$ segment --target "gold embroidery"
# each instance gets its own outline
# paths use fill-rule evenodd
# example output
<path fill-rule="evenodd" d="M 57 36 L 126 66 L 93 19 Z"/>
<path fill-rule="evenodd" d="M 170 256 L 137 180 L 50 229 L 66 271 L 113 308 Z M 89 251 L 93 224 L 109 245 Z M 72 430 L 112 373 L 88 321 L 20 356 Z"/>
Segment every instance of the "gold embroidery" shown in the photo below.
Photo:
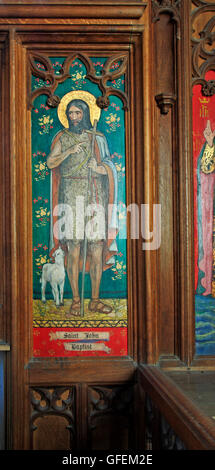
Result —
<path fill-rule="evenodd" d="M 211 147 L 210 147 L 207 143 L 202 157 L 201 164 L 201 171 L 206 174 L 209 174 L 215 171 L 215 154 L 214 149 L 215 151 L 215 146 Z"/>

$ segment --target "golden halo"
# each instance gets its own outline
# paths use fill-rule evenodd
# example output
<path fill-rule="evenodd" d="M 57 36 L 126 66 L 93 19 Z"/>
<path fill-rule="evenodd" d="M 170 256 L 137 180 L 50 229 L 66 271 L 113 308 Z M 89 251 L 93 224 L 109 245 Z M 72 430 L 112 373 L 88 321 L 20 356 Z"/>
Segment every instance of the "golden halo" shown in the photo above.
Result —
<path fill-rule="evenodd" d="M 86 91 L 80 90 L 74 90 L 64 95 L 59 103 L 57 113 L 58 113 L 58 117 L 63 126 L 68 129 L 69 127 L 68 120 L 66 114 L 66 110 L 68 103 L 74 99 L 80 99 L 84 101 L 88 104 L 90 112 L 90 119 L 92 126 L 94 123 L 95 118 L 98 121 L 100 117 L 101 109 L 97 106 L 96 102 L 96 98 L 90 93 Z"/>

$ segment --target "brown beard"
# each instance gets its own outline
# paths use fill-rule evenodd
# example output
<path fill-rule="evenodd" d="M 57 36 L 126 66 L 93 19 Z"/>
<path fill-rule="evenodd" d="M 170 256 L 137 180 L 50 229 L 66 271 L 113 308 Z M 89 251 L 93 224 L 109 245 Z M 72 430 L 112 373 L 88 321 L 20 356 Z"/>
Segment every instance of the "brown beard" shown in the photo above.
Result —
<path fill-rule="evenodd" d="M 81 134 L 84 129 L 83 122 L 83 120 L 79 121 L 75 126 L 74 123 L 71 121 L 70 120 L 69 130 L 74 133 L 79 134 Z"/>

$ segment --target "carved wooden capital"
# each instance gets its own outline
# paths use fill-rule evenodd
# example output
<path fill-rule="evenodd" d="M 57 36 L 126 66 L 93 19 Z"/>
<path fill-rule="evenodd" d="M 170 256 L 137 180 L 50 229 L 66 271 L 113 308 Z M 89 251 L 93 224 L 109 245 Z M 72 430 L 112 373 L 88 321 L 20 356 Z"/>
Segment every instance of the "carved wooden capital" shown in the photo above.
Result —
<path fill-rule="evenodd" d="M 162 93 L 160 94 L 155 96 L 155 99 L 159 108 L 160 108 L 161 114 L 165 114 L 164 115 L 168 114 L 169 110 L 173 107 L 176 101 L 176 96 L 171 94 L 168 94 Z"/>
<path fill-rule="evenodd" d="M 181 0 L 152 0 L 152 9 L 153 15 L 152 20 L 154 23 L 160 19 L 160 15 L 164 13 L 168 13 L 173 21 L 176 22 L 177 26 L 177 38 L 180 39 L 180 10 Z"/>

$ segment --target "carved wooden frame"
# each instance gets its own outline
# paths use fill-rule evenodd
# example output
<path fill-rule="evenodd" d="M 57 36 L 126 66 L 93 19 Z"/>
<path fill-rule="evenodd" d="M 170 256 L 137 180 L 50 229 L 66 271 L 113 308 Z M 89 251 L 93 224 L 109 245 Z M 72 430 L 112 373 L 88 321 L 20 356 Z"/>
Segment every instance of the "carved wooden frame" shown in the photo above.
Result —
<path fill-rule="evenodd" d="M 85 383 L 126 382 L 132 378 L 135 372 L 137 362 L 143 361 L 147 351 L 144 338 L 145 305 L 142 301 L 144 284 L 144 254 L 142 250 L 142 239 L 128 241 L 129 299 L 128 357 L 118 358 L 87 358 L 83 360 L 76 358 L 36 359 L 32 357 L 32 274 L 31 251 L 32 228 L 31 205 L 31 176 L 30 113 L 32 104 L 30 100 L 29 79 L 32 69 L 36 74 L 32 62 L 32 57 L 39 57 L 46 65 L 45 77 L 52 79 L 52 86 L 48 93 L 48 99 L 52 99 L 52 105 L 56 106 L 57 100 L 53 97 L 57 82 L 49 75 L 49 63 L 45 57 L 56 53 L 56 42 L 58 52 L 64 52 L 68 57 L 62 78 L 66 77 L 68 64 L 72 57 L 82 57 L 93 80 L 98 80 L 90 66 L 88 55 L 93 52 L 98 55 L 103 52 L 110 57 L 99 85 L 103 96 L 99 106 L 105 106 L 111 91 L 105 82 L 110 78 L 109 69 L 112 58 L 117 56 L 123 58 L 120 73 L 124 73 L 127 66 L 132 85 L 129 91 L 129 110 L 125 112 L 127 161 L 127 204 L 134 202 L 140 204 L 144 201 L 143 182 L 143 151 L 144 147 L 143 136 L 143 120 L 142 116 L 144 88 L 143 71 L 139 66 L 143 61 L 143 25 L 131 26 L 118 26 L 116 32 L 108 25 L 97 26 L 97 32 L 92 25 L 85 26 L 83 35 L 80 31 L 80 26 L 74 25 L 68 27 L 59 26 L 57 39 L 54 26 L 47 26 L 32 32 L 27 26 L 10 27 L 9 47 L 10 53 L 10 85 L 11 91 L 10 114 L 10 172 L 13 183 L 8 188 L 10 195 L 11 250 L 10 265 L 14 267 L 11 272 L 11 342 L 12 346 L 11 359 L 13 388 L 17 375 L 19 379 L 19 387 L 16 394 L 13 394 L 13 410 L 16 410 L 16 416 L 12 413 L 12 440 L 14 448 L 29 448 L 29 438 L 28 425 L 30 421 L 29 398 L 29 388 L 63 387 L 69 383 L 81 383 L 81 395 L 85 392 Z M 128 90 L 122 95 L 115 91 L 122 99 L 124 106 L 127 107 Z M 138 99 L 134 89 L 138 89 Z M 111 39 L 107 39 L 111 30 Z M 134 145 L 137 139 L 139 146 Z"/>
<path fill-rule="evenodd" d="M 146 6 L 146 2 L 139 0 L 118 0 L 114 2 L 110 0 L 92 0 L 89 8 L 88 0 L 73 0 L 72 4 L 68 0 L 63 0 L 60 4 L 54 1 L 45 0 L 40 4 L 40 8 L 35 0 L 24 1 L 20 4 L 19 2 L 12 2 L 6 0 L 3 5 L 0 5 L 0 17 L 9 19 L 26 18 L 31 20 L 35 18 L 41 18 L 43 19 L 50 18 L 55 20 L 62 17 L 62 7 L 63 9 L 63 18 L 75 19 L 80 18 L 96 19 L 100 18 L 109 19 L 114 19 L 121 18 L 126 20 L 130 19 L 134 19 L 138 20 L 141 17 Z"/>
<path fill-rule="evenodd" d="M 33 52 L 29 54 L 29 60 L 32 73 L 35 77 L 39 77 L 45 81 L 50 81 L 50 87 L 42 87 L 32 92 L 29 98 L 29 106 L 33 106 L 33 102 L 36 97 L 43 94 L 48 95 L 47 105 L 51 107 L 55 107 L 60 103 L 60 98 L 54 94 L 55 91 L 59 83 L 63 83 L 66 79 L 70 77 L 69 70 L 71 62 L 76 59 L 80 59 L 85 66 L 87 71 L 86 78 L 98 85 L 102 95 L 98 97 L 96 101 L 98 106 L 102 109 L 108 107 L 110 103 L 109 98 L 110 95 L 118 96 L 123 102 L 123 109 L 128 110 L 128 97 L 125 92 L 118 90 L 113 87 L 107 85 L 107 81 L 117 79 L 127 72 L 128 58 L 125 54 L 115 54 L 107 60 L 102 70 L 102 74 L 98 77 L 94 68 L 93 64 L 88 55 L 81 53 L 74 53 L 67 56 L 62 66 L 62 71 L 58 77 L 54 72 L 52 65 L 48 57 Z M 115 71 L 111 71 L 110 68 L 114 61 L 122 61 L 120 67 Z M 36 67 L 34 61 L 37 60 L 45 66 L 45 71 L 41 70 Z"/>
<path fill-rule="evenodd" d="M 111 54 L 109 59 L 106 64 L 106 68 L 104 71 L 104 75 L 101 79 L 96 77 L 92 68 L 90 70 L 90 63 L 86 55 L 81 52 L 75 52 L 71 55 L 69 53 L 65 68 L 65 73 L 60 80 L 64 80 L 67 76 L 67 68 L 73 57 L 79 57 L 84 60 L 88 70 L 88 74 L 93 80 L 98 82 L 104 94 L 103 97 L 100 97 L 99 103 L 102 108 L 104 105 L 103 100 L 107 102 L 109 94 L 114 93 L 122 99 L 125 108 L 127 108 L 127 101 L 128 99 L 126 93 L 120 92 L 110 87 L 105 88 L 104 83 L 108 80 L 110 76 L 106 69 L 108 69 L 112 61 L 116 55 L 112 56 L 112 44 L 111 46 L 109 54 Z M 91 35 L 92 44 L 86 44 L 84 35 L 82 42 L 81 35 L 78 31 L 78 28 L 74 28 L 74 33 L 61 33 L 62 38 L 64 35 L 64 41 L 62 46 L 58 46 L 58 50 L 65 50 L 65 42 L 67 37 L 68 44 L 67 49 L 71 49 L 71 41 L 73 46 L 74 50 L 80 51 L 84 48 L 85 49 L 93 50 L 98 40 L 95 33 L 92 29 L 88 31 L 88 42 Z M 25 45 L 23 50 L 27 55 L 27 51 L 30 50 L 34 42 L 34 37 L 26 33 L 22 33 L 18 36 Z M 38 93 L 42 93 L 44 92 L 49 95 L 49 105 L 52 98 L 54 102 L 52 105 L 56 106 L 58 100 L 49 94 L 54 91 L 56 84 L 55 82 L 53 86 L 38 90 L 36 94 L 32 93 L 32 100 Z M 135 53 L 141 53 L 141 50 L 136 48 L 141 46 L 140 40 L 142 32 L 141 33 L 142 28 L 137 28 L 136 32 L 133 31 L 133 37 L 132 41 L 136 49 Z M 52 34 L 50 38 L 51 41 L 47 48 L 47 34 L 46 36 L 46 49 L 49 49 L 49 53 L 52 54 L 57 44 L 53 40 Z M 120 75 L 125 72 L 128 56 L 126 60 L 122 53 L 117 57 L 123 57 L 124 61 L 119 71 Z M 128 191 L 128 204 L 131 202 L 130 199 L 138 200 L 135 195 L 135 186 L 131 191 L 132 196 L 131 197 Z M 128 111 L 125 115 L 126 121 L 126 129 L 129 129 L 128 123 L 133 127 Z M 127 137 L 127 143 L 126 143 L 128 154 L 131 154 L 131 150 L 129 150 L 128 143 L 131 137 Z M 30 53 L 30 65 L 32 71 L 32 53 Z M 132 163 L 128 159 L 127 163 L 128 171 Z M 127 38 L 130 47 L 131 40 L 130 35 L 128 35 Z M 133 184 L 130 180 L 127 184 L 127 189 Z M 79 43 L 77 46 L 76 37 L 78 33 Z M 128 42 L 124 47 L 129 52 Z M 120 32 L 117 32 L 115 36 L 120 38 Z M 133 269 L 134 263 L 132 262 L 129 269 Z M 104 49 L 108 55 L 108 46 Z M 133 174 L 128 176 L 129 179 L 134 177 Z M 125 31 L 123 27 L 123 38 L 125 35 Z M 99 33 L 99 40 L 102 36 L 102 33 Z M 45 73 L 45 76 L 50 78 L 50 75 Z M 40 36 L 38 32 L 37 37 L 37 42 Z M 39 58 L 44 61 L 44 56 Z M 37 44 L 37 50 L 39 49 L 39 45 Z M 115 49 L 117 48 L 117 44 L 115 44 Z M 101 47 L 98 52 L 101 53 Z M 30 39 L 30 43 L 26 42 Z M 120 49 L 124 48 L 121 45 Z M 132 352 L 131 357 L 134 356 Z M 139 161 L 140 157 L 136 160 Z M 40 37 L 43 37 L 42 33 Z M 131 61 L 131 55 L 129 59 Z M 127 249 L 131 251 L 131 248 Z M 132 73 L 134 73 L 133 69 Z"/>
<path fill-rule="evenodd" d="M 215 92 L 215 81 L 209 81 L 205 80 L 205 74 L 210 70 L 215 70 L 215 59 L 213 50 L 210 51 L 206 49 L 207 44 L 211 46 L 215 40 L 215 34 L 213 31 L 215 23 L 215 18 L 213 14 L 206 22 L 203 29 L 199 33 L 199 38 L 195 38 L 193 33 L 191 38 L 192 46 L 192 85 L 201 84 L 202 86 L 202 94 L 205 96 L 212 96 Z M 191 17 L 191 23 L 192 31 L 194 31 L 194 21 L 203 14 L 215 12 L 215 5 L 205 1 L 194 0 L 193 2 L 196 7 L 192 12 Z"/>

